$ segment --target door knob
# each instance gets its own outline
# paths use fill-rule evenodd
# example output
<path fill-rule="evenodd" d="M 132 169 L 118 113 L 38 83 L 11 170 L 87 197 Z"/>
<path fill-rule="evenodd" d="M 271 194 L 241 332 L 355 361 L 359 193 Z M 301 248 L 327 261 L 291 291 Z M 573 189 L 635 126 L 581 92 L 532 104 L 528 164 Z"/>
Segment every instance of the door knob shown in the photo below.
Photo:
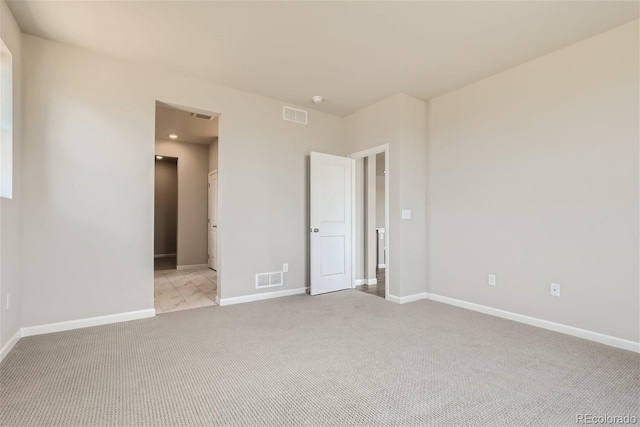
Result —
<path fill-rule="evenodd" d="M 319 229 L 317 228 L 313 228 L 311 231 L 315 233 L 318 233 L 319 231 Z"/>

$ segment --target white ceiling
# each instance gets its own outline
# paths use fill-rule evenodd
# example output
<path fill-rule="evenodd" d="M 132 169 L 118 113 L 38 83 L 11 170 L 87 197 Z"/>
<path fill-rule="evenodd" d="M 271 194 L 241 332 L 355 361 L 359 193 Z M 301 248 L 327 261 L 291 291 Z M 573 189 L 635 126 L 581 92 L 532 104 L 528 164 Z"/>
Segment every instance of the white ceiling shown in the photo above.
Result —
<path fill-rule="evenodd" d="M 516 1 L 334 2 L 306 2 L 118 1 L 40 1 L 20 0 L 8 2 L 23 32 L 86 48 L 299 105 L 341 115 L 348 114 L 399 91 L 426 100 L 638 18 L 638 1 Z M 311 104 L 312 95 L 323 95 L 327 101 L 319 105 Z"/>
<path fill-rule="evenodd" d="M 191 112 L 181 110 L 168 107 L 157 102 L 156 109 L 156 139 L 170 139 L 169 134 L 175 134 L 178 136 L 177 141 L 182 142 L 205 144 L 213 142 L 218 135 L 218 118 L 216 117 L 210 120 L 199 119 L 191 116 Z"/>

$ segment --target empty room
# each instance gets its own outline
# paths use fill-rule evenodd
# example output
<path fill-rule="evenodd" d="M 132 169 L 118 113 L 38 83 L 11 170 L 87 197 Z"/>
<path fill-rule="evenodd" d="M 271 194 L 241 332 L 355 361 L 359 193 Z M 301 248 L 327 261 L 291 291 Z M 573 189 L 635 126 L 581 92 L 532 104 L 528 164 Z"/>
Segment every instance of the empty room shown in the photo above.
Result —
<path fill-rule="evenodd" d="M 0 426 L 281 426 L 314 425 L 409 426 L 638 425 L 640 416 L 640 4 L 636 1 L 256 1 L 116 1 L 0 0 Z"/>

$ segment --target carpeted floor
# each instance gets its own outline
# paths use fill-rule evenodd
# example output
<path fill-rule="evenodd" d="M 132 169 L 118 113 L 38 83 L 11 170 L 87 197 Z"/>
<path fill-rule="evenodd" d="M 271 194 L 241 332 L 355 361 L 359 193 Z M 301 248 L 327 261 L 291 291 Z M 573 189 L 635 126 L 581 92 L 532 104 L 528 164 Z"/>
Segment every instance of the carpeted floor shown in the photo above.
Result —
<path fill-rule="evenodd" d="M 430 301 L 398 305 L 358 291 L 345 291 L 314 297 L 304 295 L 225 307 L 209 307 L 166 314 L 149 319 L 25 338 L 21 339 L 0 366 L 0 426 L 71 425 L 81 426 L 106 425 L 134 426 L 141 425 L 442 425 L 446 426 L 485 425 L 576 425 L 576 414 L 640 416 L 640 355 L 572 337 Z"/>

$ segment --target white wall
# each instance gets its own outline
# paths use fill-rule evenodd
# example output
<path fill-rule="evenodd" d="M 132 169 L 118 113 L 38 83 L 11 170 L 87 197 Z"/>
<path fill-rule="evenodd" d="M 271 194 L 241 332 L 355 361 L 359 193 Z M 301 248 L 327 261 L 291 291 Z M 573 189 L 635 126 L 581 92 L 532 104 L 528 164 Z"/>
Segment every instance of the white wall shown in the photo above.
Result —
<path fill-rule="evenodd" d="M 22 274 L 19 257 L 21 220 L 21 204 L 23 196 L 21 174 L 22 135 L 21 128 L 21 66 L 22 60 L 20 30 L 5 2 L 0 1 L 0 36 L 11 52 L 13 65 L 13 188 L 12 199 L 0 198 L 0 349 L 2 349 L 18 331 L 20 327 L 20 302 L 22 298 L 19 283 Z M 11 294 L 12 301 L 11 308 L 7 310 L 7 294 Z"/>
<path fill-rule="evenodd" d="M 427 156 L 426 133 L 426 102 L 401 94 L 397 94 L 350 115 L 346 119 L 348 152 L 352 153 L 384 144 L 390 144 L 389 159 L 390 163 L 389 176 L 390 206 L 388 238 L 389 258 L 389 268 L 388 273 L 391 295 L 399 297 L 425 292 L 427 277 L 425 263 L 427 257 L 426 248 L 426 170 Z M 412 220 L 400 220 L 402 209 L 412 209 Z"/>
<path fill-rule="evenodd" d="M 430 221 L 429 292 L 639 342 L 639 134 L 639 27 L 636 21 L 432 100 L 429 107 L 429 145 Z M 549 283 L 561 284 L 561 298 L 549 296 Z M 487 286 L 487 274 L 497 274 L 497 287 Z"/>
<path fill-rule="evenodd" d="M 283 290 L 308 285 L 308 208 L 309 152 L 313 150 L 345 155 L 343 118 L 309 110 L 309 126 L 282 121 L 282 102 L 185 77 L 135 65 L 81 49 L 24 35 L 24 109 L 29 112 L 24 124 L 24 211 L 23 256 L 29 268 L 22 271 L 24 287 L 23 327 L 153 307 L 153 189 L 155 100 L 221 113 L 219 154 L 220 296 L 224 298 L 255 294 L 255 273 L 281 270 L 282 263 L 290 263 Z"/>
<path fill-rule="evenodd" d="M 170 157 L 178 158 L 178 209 L 177 266 L 189 265 L 206 264 L 208 257 L 208 236 L 207 229 L 209 150 L 209 145 L 190 143 L 159 139 L 155 145 L 155 154 Z"/>

